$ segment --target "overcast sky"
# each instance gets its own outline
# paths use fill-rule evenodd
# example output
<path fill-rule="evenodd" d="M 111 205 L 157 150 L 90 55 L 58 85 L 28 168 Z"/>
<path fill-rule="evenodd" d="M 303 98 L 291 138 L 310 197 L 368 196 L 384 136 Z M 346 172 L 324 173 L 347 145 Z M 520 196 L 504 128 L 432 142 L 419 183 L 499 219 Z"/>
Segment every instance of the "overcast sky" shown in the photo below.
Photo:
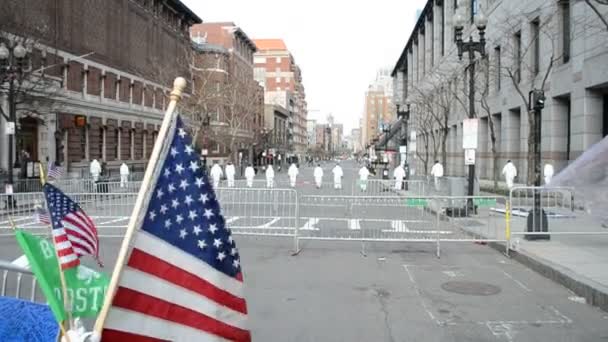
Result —
<path fill-rule="evenodd" d="M 336 122 L 345 124 L 345 134 L 357 127 L 364 108 L 364 94 L 370 82 L 374 80 L 377 68 L 394 66 L 415 24 L 416 10 L 423 7 L 427 0 L 386 0 L 364 1 L 326 0 L 257 0 L 229 0 L 217 1 L 181 0 L 205 22 L 231 21 L 242 28 L 251 39 L 271 38 L 282 38 L 302 70 L 309 111 L 309 118 L 322 119 L 329 113 L 333 113 Z"/>

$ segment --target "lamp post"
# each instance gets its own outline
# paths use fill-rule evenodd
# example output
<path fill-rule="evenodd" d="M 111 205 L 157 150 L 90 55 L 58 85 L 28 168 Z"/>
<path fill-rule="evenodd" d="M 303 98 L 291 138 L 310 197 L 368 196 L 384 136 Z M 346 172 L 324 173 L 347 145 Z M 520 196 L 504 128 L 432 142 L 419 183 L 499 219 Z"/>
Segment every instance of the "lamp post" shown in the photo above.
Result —
<path fill-rule="evenodd" d="M 541 207 L 541 194 L 539 189 L 541 185 L 541 131 L 541 127 L 542 119 L 541 115 L 545 102 L 545 95 L 543 90 L 531 90 L 529 93 L 529 105 L 528 112 L 534 112 L 534 139 L 533 143 L 534 163 L 535 178 L 534 183 L 535 188 L 534 193 L 534 198 L 533 209 L 529 214 L 527 220 L 527 231 L 536 233 L 548 231 L 548 220 L 545 212 Z M 550 240 L 550 234 L 541 234 L 539 235 L 525 235 L 526 240 L 539 240 L 537 239 Z"/>
<path fill-rule="evenodd" d="M 204 134 L 203 148 L 202 152 L 203 160 L 203 168 L 206 172 L 207 168 L 207 157 L 208 153 L 207 144 L 207 138 L 208 134 Z M 204 130 L 206 131 L 210 125 L 210 118 L 209 114 L 206 114 L 202 121 L 202 125 Z"/>
<path fill-rule="evenodd" d="M 485 55 L 485 31 L 488 21 L 486 17 L 483 13 L 480 5 L 478 12 L 475 16 L 474 21 L 479 33 L 479 41 L 473 41 L 472 35 L 467 42 L 462 40 L 464 25 L 464 18 L 461 12 L 461 8 L 458 9 L 454 17 L 454 22 L 456 33 L 456 40 L 459 59 L 462 60 L 463 52 L 468 52 L 469 62 L 469 111 L 468 116 L 470 119 L 475 118 L 475 95 L 474 91 L 475 83 L 475 52 L 478 52 L 483 58 Z M 468 196 L 474 196 L 475 165 L 469 165 L 468 184 Z M 467 208 L 474 209 L 472 198 L 467 199 Z"/>
<path fill-rule="evenodd" d="M 401 124 L 400 145 L 405 147 L 405 152 L 400 152 L 404 158 L 403 157 L 402 163 L 405 170 L 405 176 L 406 182 L 404 182 L 404 190 L 408 190 L 409 169 L 407 154 L 408 152 L 408 126 L 410 115 L 410 102 L 406 99 L 406 109 L 401 111 L 400 104 L 397 104 L 397 116 Z"/>
<path fill-rule="evenodd" d="M 25 70 L 26 58 L 28 54 L 28 50 L 19 42 L 16 44 L 11 41 L 8 46 L 4 43 L 0 43 L 0 83 L 9 82 L 8 98 L 9 112 L 7 126 L 8 126 L 7 135 L 9 135 L 8 148 L 8 186 L 12 189 L 13 179 L 16 127 L 16 115 L 15 82 L 20 82 Z"/>

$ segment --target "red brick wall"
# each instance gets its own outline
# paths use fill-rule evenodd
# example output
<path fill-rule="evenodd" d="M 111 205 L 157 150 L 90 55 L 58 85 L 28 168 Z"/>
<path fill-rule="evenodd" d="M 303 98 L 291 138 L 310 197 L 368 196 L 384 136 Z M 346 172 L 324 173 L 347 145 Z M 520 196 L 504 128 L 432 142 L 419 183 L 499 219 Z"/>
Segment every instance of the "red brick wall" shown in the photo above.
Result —
<path fill-rule="evenodd" d="M 130 79 L 125 77 L 121 77 L 120 82 L 120 92 L 119 97 L 120 95 L 120 101 L 128 103 L 129 102 L 130 90 Z"/>
<path fill-rule="evenodd" d="M 144 92 L 145 106 L 150 107 L 154 106 L 153 105 L 153 97 L 154 89 L 151 87 L 149 86 L 145 88 Z"/>
<path fill-rule="evenodd" d="M 68 69 L 67 88 L 72 91 L 81 92 L 83 83 L 83 65 L 80 63 L 74 61 L 70 61 Z"/>
<path fill-rule="evenodd" d="M 116 75 L 110 72 L 107 72 L 105 77 L 104 92 L 104 97 L 108 99 L 115 99 L 116 97 Z"/>
<path fill-rule="evenodd" d="M 87 82 L 87 93 L 91 95 L 100 96 L 101 94 L 101 71 L 98 69 L 94 67 L 89 67 L 88 69 Z"/>
<path fill-rule="evenodd" d="M 146 127 L 146 152 L 145 159 L 149 159 L 154 146 L 155 125 L 149 123 Z"/>
<path fill-rule="evenodd" d="M 136 123 L 135 123 L 134 142 L 134 158 L 135 160 L 139 160 L 143 159 L 143 134 L 144 136 L 143 127 L 144 127 L 143 123 L 139 122 L 138 122 Z"/>
<path fill-rule="evenodd" d="M 112 161 L 117 159 L 116 149 L 118 144 L 118 136 L 116 131 L 117 125 L 117 121 L 113 119 L 108 119 L 106 122 L 106 161 Z"/>
<path fill-rule="evenodd" d="M 142 83 L 138 81 L 134 81 L 133 84 L 132 99 L 132 103 L 137 105 L 141 105 L 142 101 L 142 95 L 143 87 Z"/>

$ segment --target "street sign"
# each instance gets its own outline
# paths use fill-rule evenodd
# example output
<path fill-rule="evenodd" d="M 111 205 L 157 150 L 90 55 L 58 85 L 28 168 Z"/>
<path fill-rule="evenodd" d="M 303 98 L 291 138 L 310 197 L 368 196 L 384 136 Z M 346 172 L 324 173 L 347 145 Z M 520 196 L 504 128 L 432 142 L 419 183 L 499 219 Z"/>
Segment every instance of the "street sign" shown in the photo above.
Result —
<path fill-rule="evenodd" d="M 5 128 L 5 134 L 8 135 L 14 135 L 15 133 L 15 122 L 7 122 L 7 124 Z"/>
<path fill-rule="evenodd" d="M 464 119 L 463 124 L 463 149 L 478 149 L 478 143 L 477 139 L 478 135 L 478 119 L 474 118 L 475 119 Z"/>
<path fill-rule="evenodd" d="M 475 198 L 473 201 L 476 206 L 481 207 L 489 207 L 496 206 L 496 199 L 492 198 Z"/>
<path fill-rule="evenodd" d="M 9 195 L 13 194 L 13 185 L 11 184 L 5 184 L 5 194 Z"/>
<path fill-rule="evenodd" d="M 403 145 L 399 147 L 399 152 L 402 153 L 407 153 L 407 146 L 405 145 Z"/>
<path fill-rule="evenodd" d="M 203 156 L 207 156 L 208 154 L 208 149 L 202 149 L 202 151 L 201 151 Z"/>
<path fill-rule="evenodd" d="M 465 165 L 475 165 L 475 149 L 466 149 L 465 152 Z"/>
<path fill-rule="evenodd" d="M 406 199 L 406 206 L 411 207 L 423 207 L 427 205 L 427 200 L 422 198 L 410 198 Z"/>

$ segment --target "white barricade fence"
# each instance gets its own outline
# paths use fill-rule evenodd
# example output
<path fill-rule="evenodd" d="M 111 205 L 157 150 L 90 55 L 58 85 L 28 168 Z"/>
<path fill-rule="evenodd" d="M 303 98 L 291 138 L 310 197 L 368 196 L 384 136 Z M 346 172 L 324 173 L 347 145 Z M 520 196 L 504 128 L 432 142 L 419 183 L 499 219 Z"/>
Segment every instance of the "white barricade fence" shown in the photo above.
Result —
<path fill-rule="evenodd" d="M 425 182 L 420 180 L 403 180 L 401 190 L 397 189 L 395 180 L 368 179 L 367 181 L 363 181 L 356 179 L 352 184 L 352 194 L 358 196 L 391 196 L 426 195 L 426 191 Z"/>
<path fill-rule="evenodd" d="M 511 188 L 509 198 L 509 212 L 508 212 L 510 235 L 507 251 L 518 248 L 521 239 L 533 240 L 570 239 L 569 235 L 583 235 L 592 236 L 601 235 L 608 236 L 608 232 L 594 216 L 588 214 L 585 207 L 585 199 L 575 193 L 575 189 L 571 187 L 522 187 Z"/>
<path fill-rule="evenodd" d="M 43 303 L 45 302 L 43 294 L 37 292 L 37 284 L 36 279 L 31 271 L 13 264 L 9 262 L 0 260 L 0 270 L 2 274 L 0 290 L 0 296 L 26 299 L 30 301 Z"/>

